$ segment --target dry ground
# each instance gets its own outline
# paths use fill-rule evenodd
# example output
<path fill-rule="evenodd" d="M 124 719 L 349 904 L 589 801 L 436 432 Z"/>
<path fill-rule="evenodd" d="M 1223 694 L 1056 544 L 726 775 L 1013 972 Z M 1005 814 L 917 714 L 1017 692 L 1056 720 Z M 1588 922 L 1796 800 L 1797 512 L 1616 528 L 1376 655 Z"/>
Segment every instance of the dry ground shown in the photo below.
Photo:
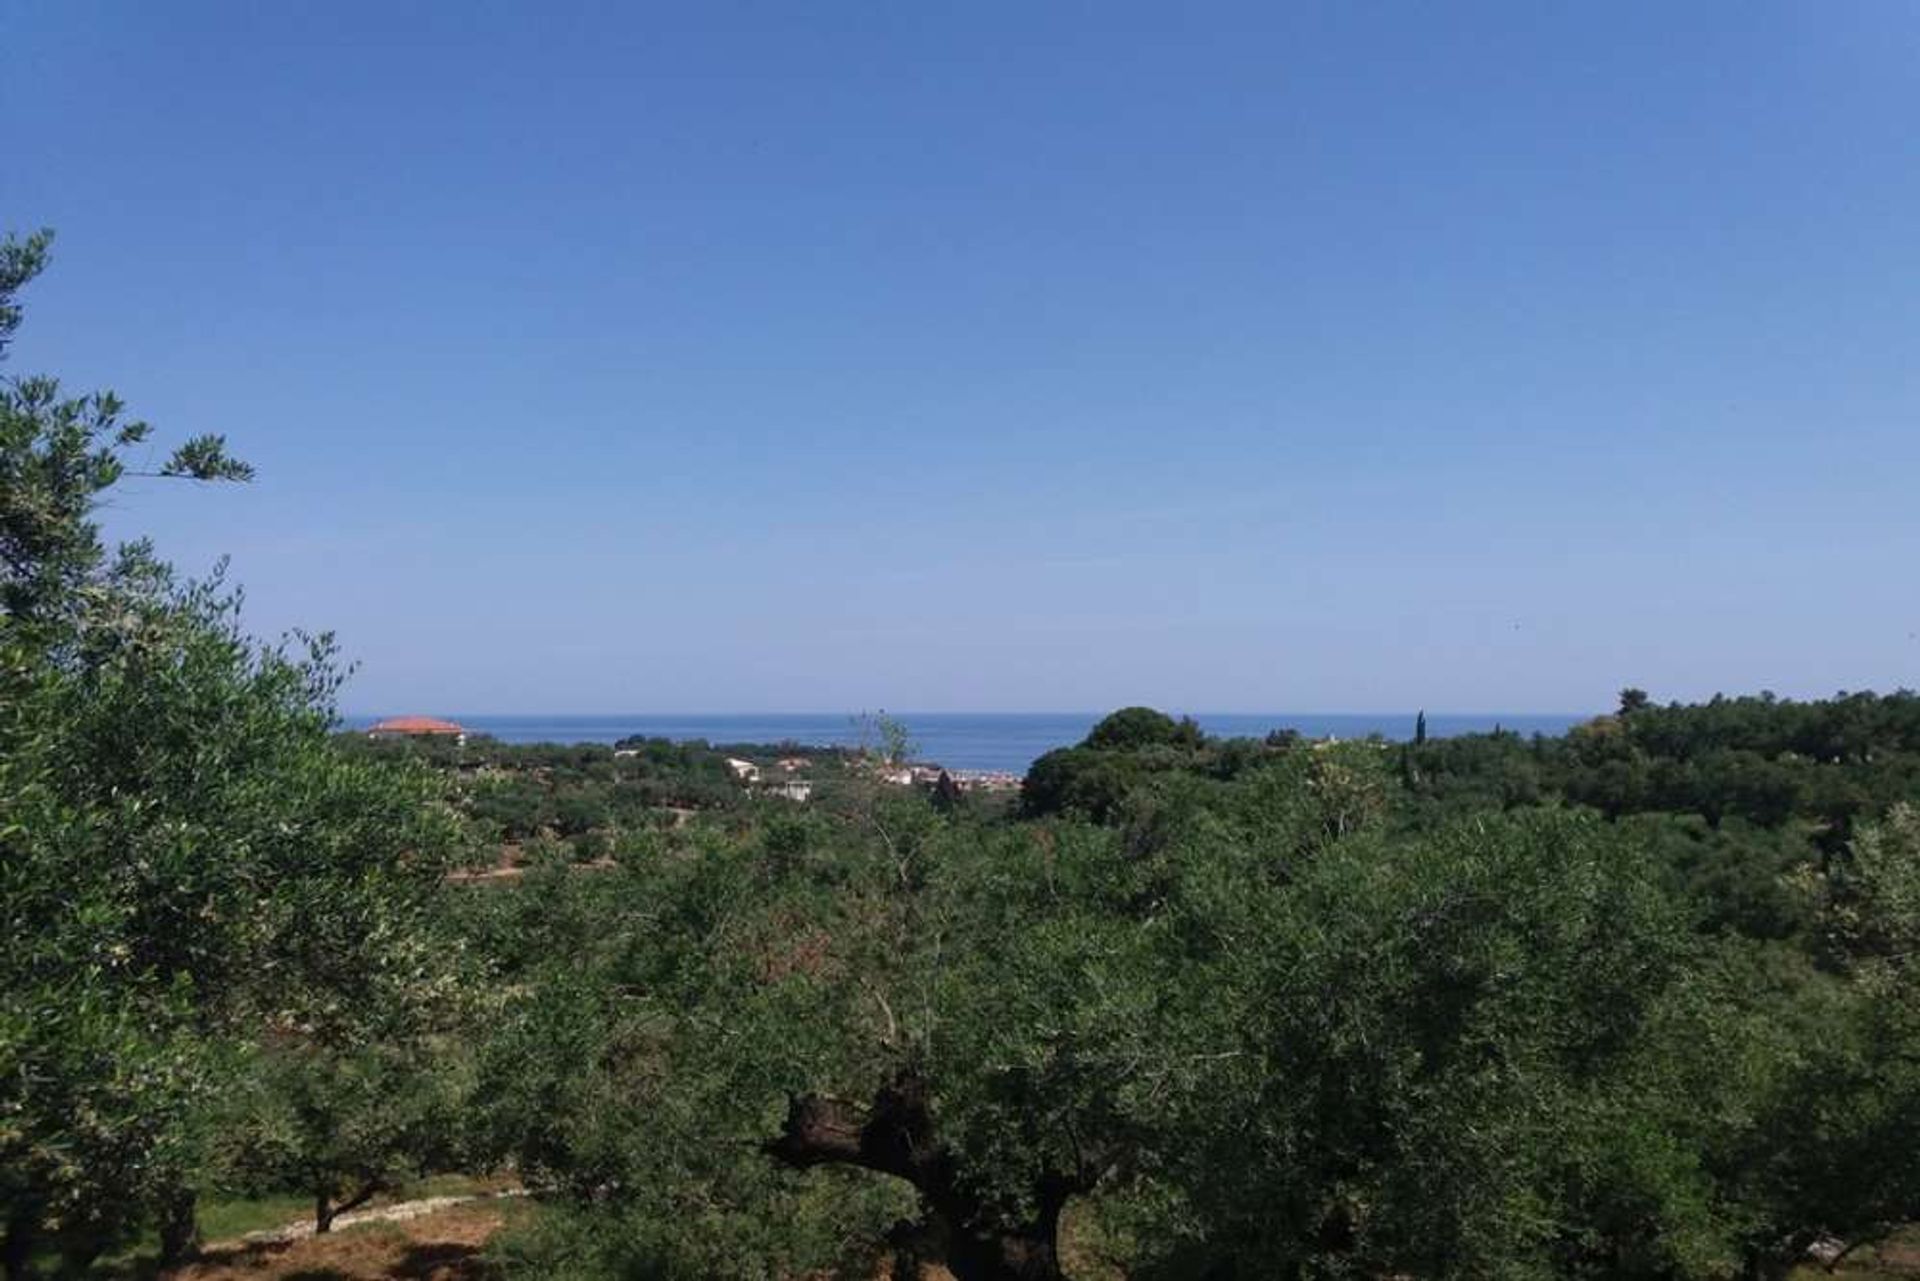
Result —
<path fill-rule="evenodd" d="M 528 1212 L 527 1202 L 511 1199 L 487 1199 L 466 1202 L 406 1220 L 362 1223 L 324 1236 L 267 1244 L 230 1243 L 210 1247 L 200 1262 L 164 1275 L 166 1281 L 498 1281 L 499 1274 L 483 1258 L 484 1247 L 511 1214 Z M 1796 1273 L 1796 1281 L 1901 1281 L 1920 1277 L 1920 1229 L 1909 1228 L 1874 1250 L 1865 1250 L 1843 1262 L 1835 1273 L 1812 1265 Z M 1070 1274 L 1080 1277 L 1120 1277 L 1117 1269 L 1068 1249 Z M 931 1270 L 915 1281 L 951 1281 L 945 1274 Z M 891 1268 L 877 1268 L 876 1281 L 891 1277 Z"/>
<path fill-rule="evenodd" d="M 1797 1272 L 1793 1281 L 1828 1281 L 1831 1277 L 1844 1281 L 1905 1281 L 1920 1277 L 1920 1225 L 1903 1228 L 1878 1246 L 1865 1248 L 1842 1261 L 1835 1270 L 1810 1265 Z"/>
<path fill-rule="evenodd" d="M 271 1244 L 231 1244 L 209 1247 L 200 1261 L 164 1275 L 171 1281 L 491 1281 L 497 1275 L 481 1258 L 482 1248 L 518 1205 L 510 1201 L 488 1200 L 461 1204 L 405 1221 L 365 1223 L 318 1237 Z"/>

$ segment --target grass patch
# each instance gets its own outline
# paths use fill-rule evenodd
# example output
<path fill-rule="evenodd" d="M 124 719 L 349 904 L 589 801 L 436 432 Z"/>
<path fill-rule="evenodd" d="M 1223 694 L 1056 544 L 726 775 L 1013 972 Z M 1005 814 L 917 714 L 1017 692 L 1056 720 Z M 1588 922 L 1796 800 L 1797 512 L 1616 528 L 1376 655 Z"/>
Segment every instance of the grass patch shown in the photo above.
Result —
<path fill-rule="evenodd" d="M 254 1198 L 204 1197 L 196 1208 L 196 1217 L 202 1237 L 206 1241 L 232 1240 L 253 1232 L 279 1229 L 291 1223 L 308 1219 L 314 1211 L 311 1198 L 289 1194 L 276 1194 Z"/>
<path fill-rule="evenodd" d="M 473 1196 L 498 1190 L 503 1184 L 502 1180 L 457 1173 L 433 1175 L 401 1184 L 394 1192 L 376 1198 L 377 1205 L 447 1196 Z"/>
<path fill-rule="evenodd" d="M 311 1197 L 292 1193 L 279 1193 L 256 1197 L 203 1197 L 196 1210 L 202 1239 L 211 1242 L 238 1239 L 250 1233 L 283 1229 L 294 1224 L 311 1222 L 314 1208 Z M 394 1190 L 378 1195 L 360 1209 L 372 1209 L 397 1203 L 437 1197 L 477 1195 L 499 1189 L 504 1181 L 454 1173 L 433 1175 L 399 1184 Z"/>

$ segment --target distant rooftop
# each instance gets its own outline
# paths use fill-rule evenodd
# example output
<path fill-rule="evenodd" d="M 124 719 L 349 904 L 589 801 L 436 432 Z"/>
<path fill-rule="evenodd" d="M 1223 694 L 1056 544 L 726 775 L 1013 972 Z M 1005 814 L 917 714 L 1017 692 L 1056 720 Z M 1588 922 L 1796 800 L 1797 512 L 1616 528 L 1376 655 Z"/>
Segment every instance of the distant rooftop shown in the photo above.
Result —
<path fill-rule="evenodd" d="M 457 723 L 432 717 L 410 715 L 386 718 L 375 723 L 367 730 L 371 734 L 416 735 L 464 735 L 464 728 Z"/>

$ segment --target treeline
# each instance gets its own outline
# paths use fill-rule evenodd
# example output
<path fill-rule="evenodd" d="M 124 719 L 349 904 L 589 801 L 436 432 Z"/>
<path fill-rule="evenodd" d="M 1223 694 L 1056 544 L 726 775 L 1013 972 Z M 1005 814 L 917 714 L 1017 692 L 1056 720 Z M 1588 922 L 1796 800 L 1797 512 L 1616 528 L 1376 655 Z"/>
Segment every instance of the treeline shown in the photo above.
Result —
<path fill-rule="evenodd" d="M 1645 813 L 1696 814 L 1715 824 L 1730 817 L 1772 828 L 1798 819 L 1819 824 L 1832 847 L 1845 843 L 1859 818 L 1883 813 L 1892 802 L 1920 794 L 1920 695 L 1857 693 L 1804 702 L 1763 695 L 1657 707 L 1638 689 L 1628 689 L 1618 712 L 1576 727 L 1564 736 L 1523 736 L 1501 731 L 1391 744 L 1396 765 L 1416 808 L 1431 818 L 1492 807 L 1509 809 L 1555 801 L 1592 806 L 1609 817 Z M 1152 775 L 1173 770 L 1229 781 L 1289 751 L 1313 746 L 1283 727 L 1263 740 L 1209 738 L 1190 720 L 1178 721 L 1149 709 L 1127 709 L 1101 737 L 1047 754 L 1030 769 L 1023 795 L 1030 816 L 1074 811 L 1103 818 Z"/>
<path fill-rule="evenodd" d="M 447 776 L 455 805 L 477 825 L 476 838 L 520 844 L 550 837 L 573 846 L 579 854 L 601 853 L 622 834 L 660 826 L 667 808 L 719 809 L 739 802 L 742 790 L 721 754 L 702 744 L 678 744 L 662 740 L 620 745 L 633 755 L 616 755 L 616 748 L 591 744 L 507 744 L 478 735 L 462 745 L 428 739 L 369 740 L 349 733 L 342 743 L 351 752 L 397 758 L 418 758 Z"/>
<path fill-rule="evenodd" d="M 1817 824 L 1825 847 L 1841 848 L 1862 818 L 1883 814 L 1892 803 L 1920 794 L 1920 697 L 1910 692 L 1841 694 L 1832 699 L 1802 702 L 1768 697 L 1716 698 L 1704 704 L 1655 706 L 1636 690 L 1627 690 L 1618 713 L 1577 727 L 1564 737 L 1525 740 L 1509 735 L 1433 740 L 1404 752 L 1406 779 L 1415 795 L 1440 807 L 1533 804 L 1549 797 L 1591 806 L 1610 817 L 1646 813 L 1696 814 L 1714 824 L 1733 818 L 1772 829 L 1797 820 Z"/>
<path fill-rule="evenodd" d="M 1821 868 L 1896 804 L 1920 798 L 1920 694 L 1843 693 L 1826 700 L 1797 701 L 1764 695 L 1658 706 L 1638 689 L 1627 689 L 1616 712 L 1576 726 L 1563 736 L 1526 736 L 1500 731 L 1397 742 L 1373 739 L 1340 751 L 1341 758 L 1363 763 L 1387 822 L 1406 833 L 1428 832 L 1477 815 L 1550 807 L 1590 808 L 1660 850 L 1663 871 L 1709 923 L 1774 938 L 1809 928 L 1804 899 L 1789 883 L 1800 870 Z M 1329 750 L 1283 727 L 1262 740 L 1210 738 L 1194 724 L 1145 709 L 1127 709 L 1084 743 L 1047 754 L 1032 766 L 1022 794 L 1028 817 L 1076 813 L 1098 823 L 1141 810 L 1168 774 L 1230 786 L 1307 753 Z"/>
<path fill-rule="evenodd" d="M 674 822 L 674 811 L 720 811 L 750 802 L 751 792 L 727 761 L 746 760 L 775 775 L 777 760 L 804 756 L 808 780 L 830 780 L 845 776 L 851 755 L 842 748 L 801 748 L 793 744 L 722 744 L 634 735 L 610 745 L 579 743 L 508 744 L 484 735 L 470 735 L 463 744 L 440 737 L 370 739 L 360 732 L 338 734 L 339 747 L 348 754 L 426 764 L 447 778 L 451 802 L 474 825 L 473 838 L 480 845 L 503 842 L 519 845 L 550 839 L 566 845 L 577 858 L 611 853 L 625 836 L 649 831 Z"/>

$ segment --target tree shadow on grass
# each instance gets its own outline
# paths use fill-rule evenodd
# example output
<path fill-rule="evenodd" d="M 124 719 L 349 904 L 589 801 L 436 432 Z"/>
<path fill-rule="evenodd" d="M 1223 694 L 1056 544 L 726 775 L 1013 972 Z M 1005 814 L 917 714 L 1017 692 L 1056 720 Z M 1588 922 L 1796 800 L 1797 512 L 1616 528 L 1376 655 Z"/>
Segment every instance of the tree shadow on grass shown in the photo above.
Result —
<path fill-rule="evenodd" d="M 391 1276 L 409 1281 L 492 1281 L 500 1275 L 497 1268 L 483 1257 L 481 1246 L 453 1243 L 419 1244 L 409 1248 L 392 1270 Z"/>
<path fill-rule="evenodd" d="M 496 1281 L 500 1274 L 494 1266 L 483 1258 L 481 1247 L 455 1243 L 431 1243 L 411 1246 L 383 1272 L 394 1281 Z M 351 1281 L 365 1273 L 345 1271 L 330 1267 L 302 1268 L 285 1274 L 280 1281 Z"/>

